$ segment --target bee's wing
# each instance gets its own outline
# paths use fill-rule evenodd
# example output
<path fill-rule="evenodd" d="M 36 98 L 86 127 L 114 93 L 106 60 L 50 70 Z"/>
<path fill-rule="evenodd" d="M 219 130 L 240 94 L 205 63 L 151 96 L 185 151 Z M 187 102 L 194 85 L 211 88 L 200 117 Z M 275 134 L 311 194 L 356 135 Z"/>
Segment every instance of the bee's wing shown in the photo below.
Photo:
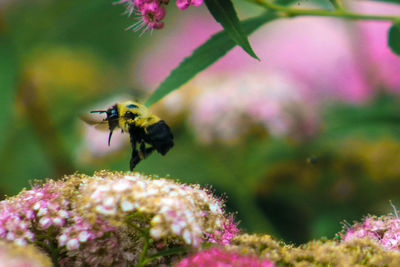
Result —
<path fill-rule="evenodd" d="M 108 121 L 103 118 L 100 118 L 100 116 L 90 115 L 81 115 L 80 118 L 81 120 L 90 125 L 94 125 L 95 128 L 102 131 L 109 131 L 109 125 Z"/>

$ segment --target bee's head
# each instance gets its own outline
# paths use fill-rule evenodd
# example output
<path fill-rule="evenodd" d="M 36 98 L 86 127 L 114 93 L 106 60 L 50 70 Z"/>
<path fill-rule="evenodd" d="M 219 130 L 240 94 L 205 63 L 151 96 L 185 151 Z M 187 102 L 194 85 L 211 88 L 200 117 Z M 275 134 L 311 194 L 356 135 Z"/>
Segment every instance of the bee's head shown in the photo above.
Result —
<path fill-rule="evenodd" d="M 106 113 L 107 117 L 103 120 L 108 122 L 110 132 L 108 142 L 110 146 L 110 142 L 113 131 L 115 128 L 120 127 L 125 130 L 125 125 L 130 125 L 134 123 L 134 119 L 147 110 L 144 106 L 138 103 L 131 101 L 126 101 L 121 103 L 113 105 L 112 107 L 106 110 L 99 110 L 91 111 L 91 113 Z"/>
<path fill-rule="evenodd" d="M 99 110 L 91 111 L 91 113 L 106 113 L 107 117 L 103 120 L 108 122 L 108 124 L 110 132 L 108 140 L 108 145 L 110 145 L 111 138 L 113 131 L 119 124 L 118 120 L 119 118 L 119 113 L 118 108 L 116 103 L 115 105 L 110 108 L 106 110 Z"/>
<path fill-rule="evenodd" d="M 137 105 L 130 103 L 121 108 L 121 112 L 123 112 L 121 115 L 124 119 L 129 121 L 134 119 L 138 116 L 139 112 L 139 108 Z"/>

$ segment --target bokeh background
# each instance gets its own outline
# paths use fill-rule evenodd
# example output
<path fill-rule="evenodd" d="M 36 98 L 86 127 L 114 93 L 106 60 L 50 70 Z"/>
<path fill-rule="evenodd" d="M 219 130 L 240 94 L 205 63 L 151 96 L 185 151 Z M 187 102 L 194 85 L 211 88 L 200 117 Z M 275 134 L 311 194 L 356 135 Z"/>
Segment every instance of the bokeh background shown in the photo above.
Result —
<path fill-rule="evenodd" d="M 341 222 L 359 220 L 363 215 L 388 213 L 392 210 L 389 199 L 399 206 L 400 174 L 400 58 L 393 55 L 386 46 L 386 32 L 390 25 L 385 22 L 354 22 L 325 18 L 297 18 L 268 24 L 251 36 L 250 40 L 261 62 L 256 61 L 237 48 L 187 84 L 152 107 L 153 111 L 168 122 L 175 136 L 175 147 L 164 157 L 154 154 L 137 166 L 137 171 L 179 179 L 183 182 L 204 184 L 225 199 L 228 211 L 233 212 L 244 231 L 269 233 L 288 242 L 298 243 L 325 236 L 331 238 L 341 229 Z M 104 109 L 123 99 L 144 100 L 182 59 L 214 33 L 221 29 L 204 7 L 193 7 L 180 12 L 173 4 L 169 5 L 164 29 L 143 33 L 124 30 L 135 22 L 135 17 L 123 15 L 124 7 L 109 0 L 84 1 L 70 0 L 0 1 L 0 195 L 11 195 L 28 186 L 33 179 L 56 178 L 75 172 L 92 173 L 97 169 L 128 170 L 131 150 L 127 136 L 115 133 L 109 148 L 107 144 L 107 134 L 85 124 L 79 117 L 94 109 Z M 348 1 L 349 7 L 359 11 L 385 14 L 400 13 L 398 5 L 364 1 Z M 238 1 L 236 5 L 241 19 L 256 15 L 263 11 L 249 3 Z M 296 1 L 298 7 L 314 5 L 312 1 Z"/>

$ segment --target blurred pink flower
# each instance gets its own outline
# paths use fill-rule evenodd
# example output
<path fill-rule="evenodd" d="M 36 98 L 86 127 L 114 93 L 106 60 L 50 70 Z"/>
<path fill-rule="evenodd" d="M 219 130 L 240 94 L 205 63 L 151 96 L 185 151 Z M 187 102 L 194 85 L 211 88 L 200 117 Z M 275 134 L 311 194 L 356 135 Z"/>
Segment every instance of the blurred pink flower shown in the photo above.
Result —
<path fill-rule="evenodd" d="M 177 108 L 189 114 L 190 121 L 199 137 L 208 143 L 214 139 L 232 141 L 245 134 L 247 126 L 241 127 L 244 122 L 255 121 L 266 127 L 274 135 L 292 135 L 298 133 L 297 139 L 313 136 L 319 127 L 319 116 L 326 103 L 338 100 L 353 103 L 361 103 L 371 98 L 382 86 L 391 91 L 400 91 L 400 77 L 397 73 L 400 66 L 400 58 L 393 54 L 387 46 L 387 30 L 391 23 L 375 21 L 352 22 L 331 18 L 300 17 L 287 20 L 280 20 L 269 23 L 251 36 L 251 44 L 262 62 L 252 59 L 239 47 L 235 48 L 209 68 L 196 76 L 193 81 L 180 90 L 166 97 L 160 105 L 166 105 L 162 110 L 176 114 Z M 179 62 L 220 28 L 214 21 L 204 14 L 189 14 L 181 18 L 171 34 L 157 42 L 163 45 L 154 47 L 136 63 L 135 78 L 141 82 L 144 88 L 153 88 L 166 77 Z M 400 7 L 385 3 L 368 3 L 363 5 L 354 3 L 356 9 L 367 13 L 386 12 L 400 12 Z M 183 89 L 196 91 L 190 99 L 184 97 L 189 93 L 180 93 Z M 279 77 L 282 81 L 278 87 L 276 80 L 270 77 Z M 183 98 L 187 101 L 175 101 Z M 176 103 L 173 107 L 168 103 Z"/>
<path fill-rule="evenodd" d="M 273 267 L 275 266 L 272 262 L 267 259 L 261 259 L 251 256 L 244 256 L 232 251 L 225 251 L 219 248 L 213 248 L 201 251 L 180 261 L 177 265 L 177 267 L 207 267 L 211 266 L 220 267 Z"/>
<path fill-rule="evenodd" d="M 342 100 L 352 102 L 360 102 L 369 98 L 378 85 L 382 85 L 391 89 L 400 90 L 400 79 L 397 74 L 400 64 L 400 58 L 393 54 L 387 46 L 387 31 L 391 22 L 371 21 L 349 22 L 333 18 L 299 17 L 294 19 L 273 21 L 254 33 L 251 37 L 251 43 L 261 62 L 256 61 L 250 57 L 240 48 L 236 47 L 204 72 L 199 74 L 196 79 L 200 80 L 209 75 L 219 73 L 232 76 L 251 71 L 270 73 L 278 73 L 282 72 L 287 76 L 305 85 L 307 90 L 302 92 L 314 103 L 318 103 L 322 100 Z M 162 46 L 155 46 L 137 63 L 135 71 L 135 78 L 141 81 L 145 88 L 153 88 L 167 76 L 174 67 L 186 56 L 190 55 L 191 51 L 205 41 L 220 28 L 206 13 L 184 15 L 175 26 L 174 31 L 161 40 Z M 394 4 L 369 2 L 364 4 L 357 3 L 355 9 L 369 13 L 400 13 L 400 7 Z M 176 45 L 178 39 L 180 46 Z"/>
<path fill-rule="evenodd" d="M 290 136 L 296 139 L 303 139 L 312 136 L 319 128 L 318 119 L 312 106 L 305 105 L 306 101 L 301 93 L 303 85 L 295 82 L 280 74 L 264 73 L 252 73 L 244 72 L 239 76 L 229 77 L 222 79 L 218 76 L 211 79 L 211 75 L 203 79 L 202 83 L 205 87 L 192 102 L 191 109 L 190 122 L 201 140 L 205 142 L 219 141 L 226 142 L 231 142 L 252 132 L 254 126 L 260 126 L 273 135 L 283 135 Z"/>
<path fill-rule="evenodd" d="M 365 58 L 366 65 L 363 66 L 364 70 L 367 75 L 367 81 L 375 88 L 383 87 L 384 88 L 396 92 L 400 92 L 400 78 L 399 74 L 400 66 L 400 57 L 394 54 L 387 45 L 388 33 L 390 27 L 392 23 L 388 21 L 366 21 L 362 22 L 358 22 L 357 25 L 360 31 L 355 39 L 359 46 L 361 56 Z M 353 2 L 353 4 L 355 9 L 364 13 L 375 14 L 398 15 L 400 12 L 400 6 L 395 4 L 367 2 L 369 1 Z"/>

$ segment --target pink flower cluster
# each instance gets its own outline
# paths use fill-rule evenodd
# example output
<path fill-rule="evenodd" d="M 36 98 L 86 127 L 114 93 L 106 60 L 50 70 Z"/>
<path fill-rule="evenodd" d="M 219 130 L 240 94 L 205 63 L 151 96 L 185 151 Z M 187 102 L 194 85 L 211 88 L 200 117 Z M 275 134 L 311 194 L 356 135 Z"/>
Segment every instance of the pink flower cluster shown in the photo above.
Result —
<path fill-rule="evenodd" d="M 0 202 L 0 238 L 15 242 L 16 244 L 24 245 L 35 240 L 35 231 L 45 231 L 51 227 L 59 228 L 65 225 L 66 221 L 72 214 L 64 208 L 70 203 L 64 202 L 62 206 L 55 200 L 59 195 L 55 189 L 57 187 L 57 183 L 45 184 L 42 188 L 36 188 L 27 191 L 23 191 L 19 196 Z"/>
<path fill-rule="evenodd" d="M 165 8 L 164 6 L 168 4 L 169 0 L 122 0 L 118 3 L 123 3 L 127 5 L 127 12 L 130 16 L 135 11 L 140 15 L 140 20 L 138 24 L 135 24 L 130 27 L 138 30 L 144 27 L 144 32 L 148 29 L 159 29 L 163 28 L 164 24 L 162 21 L 166 14 Z M 191 5 L 196 6 L 200 6 L 204 0 L 177 0 L 176 4 L 179 9 L 183 10 L 187 9 Z"/>
<path fill-rule="evenodd" d="M 234 220 L 233 216 L 229 216 L 226 221 L 223 222 L 223 226 L 221 230 L 218 229 L 211 233 L 205 233 L 208 242 L 216 243 L 222 245 L 228 245 L 232 239 L 233 238 L 238 235 L 240 231 L 237 227 L 237 225 L 234 221 Z"/>
<path fill-rule="evenodd" d="M 98 220 L 94 222 L 90 222 L 77 214 L 73 206 L 78 204 L 74 203 L 62 196 L 62 191 L 65 185 L 62 181 L 54 182 L 50 181 L 41 187 L 36 187 L 31 190 L 24 191 L 16 196 L 0 202 L 0 238 L 14 243 L 20 245 L 25 245 L 29 243 L 35 244 L 47 251 L 51 251 L 51 246 L 56 246 L 60 249 L 59 254 L 64 256 L 60 256 L 59 263 L 64 266 L 69 266 L 73 263 L 94 265 L 102 263 L 107 263 L 111 265 L 115 262 L 128 261 L 132 261 L 134 256 L 129 250 L 131 244 L 125 244 L 122 239 L 129 240 L 119 231 L 106 222 Z M 107 253 L 104 253 L 104 248 L 107 248 Z M 107 236 L 106 240 L 103 239 Z"/>
<path fill-rule="evenodd" d="M 206 267 L 210 266 L 221 267 L 244 267 L 242 266 L 251 267 L 273 267 L 275 266 L 270 260 L 266 259 L 263 260 L 256 257 L 250 256 L 244 256 L 234 252 L 227 251 L 217 248 L 213 248 L 201 251 L 192 256 L 186 258 L 181 261 L 176 265 L 179 267 Z"/>
<path fill-rule="evenodd" d="M 358 238 L 368 238 L 374 240 L 387 249 L 394 250 L 398 250 L 400 247 L 400 218 L 391 216 L 387 216 L 379 217 L 370 216 L 365 218 L 361 223 L 357 223 L 346 229 L 342 235 L 342 239 L 346 242 L 346 241 L 351 240 Z"/>

